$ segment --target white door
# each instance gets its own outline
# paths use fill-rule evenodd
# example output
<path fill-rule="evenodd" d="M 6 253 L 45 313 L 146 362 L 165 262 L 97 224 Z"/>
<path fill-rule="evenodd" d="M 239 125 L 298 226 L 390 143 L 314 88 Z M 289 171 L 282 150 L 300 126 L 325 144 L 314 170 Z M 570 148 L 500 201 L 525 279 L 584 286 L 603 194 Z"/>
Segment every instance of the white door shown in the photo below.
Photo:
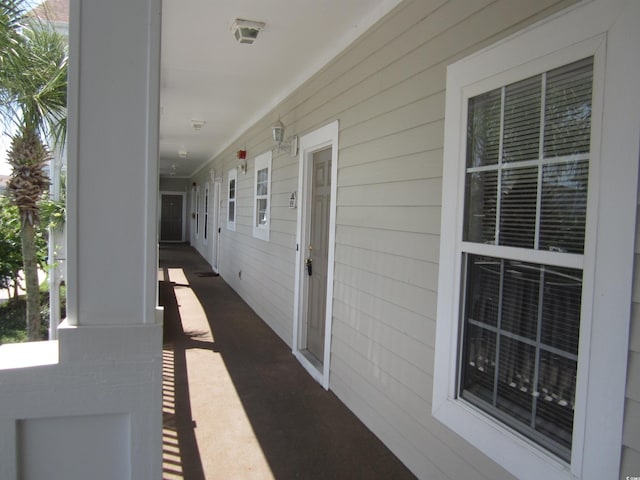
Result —
<path fill-rule="evenodd" d="M 324 358 L 324 350 L 326 317 L 327 285 L 327 274 L 331 188 L 331 147 L 314 153 L 312 157 L 311 174 L 311 182 L 310 229 L 305 262 L 308 286 L 307 290 L 306 345 L 308 352 L 313 356 L 315 361 L 322 365 Z"/>
<path fill-rule="evenodd" d="M 296 269 L 296 290 L 294 300 L 293 353 L 310 374 L 327 389 L 329 385 L 332 307 L 333 303 L 333 274 L 335 243 L 335 219 L 336 215 L 338 126 L 337 121 L 301 137 L 300 144 L 298 198 L 298 223 Z"/>
<path fill-rule="evenodd" d="M 212 228 L 212 240 L 211 263 L 212 269 L 218 274 L 218 264 L 220 236 L 220 209 L 221 179 L 217 178 L 214 182 L 214 186 L 212 202 L 212 213 L 213 217 Z"/>

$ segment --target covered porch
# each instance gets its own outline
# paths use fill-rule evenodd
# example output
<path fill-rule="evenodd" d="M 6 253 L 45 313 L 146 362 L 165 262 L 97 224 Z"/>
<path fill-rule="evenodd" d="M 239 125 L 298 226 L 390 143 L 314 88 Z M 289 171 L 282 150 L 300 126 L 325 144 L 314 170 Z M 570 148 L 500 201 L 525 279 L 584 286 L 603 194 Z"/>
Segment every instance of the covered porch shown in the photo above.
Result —
<path fill-rule="evenodd" d="M 290 349 L 229 286 L 221 277 L 213 275 L 207 262 L 191 247 L 184 245 L 160 246 L 160 301 L 165 310 L 163 365 L 163 479 L 209 479 L 222 478 L 291 479 L 296 478 L 319 479 L 408 479 L 416 477 L 357 418 L 331 391 L 324 390 L 295 359 Z"/>

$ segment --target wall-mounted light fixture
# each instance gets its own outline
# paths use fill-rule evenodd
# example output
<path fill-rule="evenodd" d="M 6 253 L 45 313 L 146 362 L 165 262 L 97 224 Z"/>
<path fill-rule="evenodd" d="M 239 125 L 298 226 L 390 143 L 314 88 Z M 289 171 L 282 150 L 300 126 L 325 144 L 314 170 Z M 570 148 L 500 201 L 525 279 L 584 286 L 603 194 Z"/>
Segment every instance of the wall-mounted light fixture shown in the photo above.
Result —
<path fill-rule="evenodd" d="M 279 119 L 272 127 L 272 134 L 273 140 L 276 146 L 276 153 L 287 152 L 291 156 L 296 156 L 298 148 L 298 136 L 292 136 L 285 139 L 285 128 Z"/>
<path fill-rule="evenodd" d="M 182 149 L 178 151 L 178 157 L 183 159 L 187 158 L 188 154 L 188 151 Z"/>

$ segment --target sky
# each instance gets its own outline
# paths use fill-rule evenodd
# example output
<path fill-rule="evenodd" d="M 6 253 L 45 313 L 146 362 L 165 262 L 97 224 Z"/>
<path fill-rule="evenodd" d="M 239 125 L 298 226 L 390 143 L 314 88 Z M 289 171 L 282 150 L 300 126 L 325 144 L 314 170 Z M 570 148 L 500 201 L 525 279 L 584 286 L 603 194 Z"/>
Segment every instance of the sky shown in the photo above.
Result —
<path fill-rule="evenodd" d="M 8 150 L 10 143 L 9 137 L 3 133 L 0 137 L 0 175 L 10 175 L 11 171 L 11 168 L 6 161 L 6 151 Z"/>
<path fill-rule="evenodd" d="M 2 126 L 3 131 L 0 137 L 0 175 L 10 175 L 11 171 L 11 168 L 6 161 L 6 153 L 10 145 L 10 140 L 8 135 L 4 131 L 4 126 Z M 32 8 L 43 2 L 40 0 L 27 0 L 26 3 L 28 8 Z"/>

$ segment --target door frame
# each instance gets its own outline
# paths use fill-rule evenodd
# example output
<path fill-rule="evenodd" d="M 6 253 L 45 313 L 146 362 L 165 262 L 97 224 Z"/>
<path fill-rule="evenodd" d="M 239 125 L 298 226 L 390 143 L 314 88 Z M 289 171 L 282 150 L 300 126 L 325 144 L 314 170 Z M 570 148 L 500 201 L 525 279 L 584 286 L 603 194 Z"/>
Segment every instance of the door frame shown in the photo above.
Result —
<path fill-rule="evenodd" d="M 160 208 L 158 210 L 158 242 L 162 241 L 164 243 L 181 243 L 185 242 L 186 236 L 186 210 L 187 208 L 186 203 L 187 199 L 186 196 L 186 192 L 182 191 L 159 191 L 159 204 Z M 162 197 L 165 195 L 182 196 L 182 224 L 181 241 L 167 241 L 161 239 L 162 206 Z"/>
<path fill-rule="evenodd" d="M 335 121 L 301 137 L 299 145 L 299 162 L 297 223 L 293 322 L 293 354 L 314 379 L 328 391 L 329 383 L 332 323 L 333 289 L 335 250 L 336 210 L 338 158 L 338 144 L 339 122 Z M 307 310 L 306 275 L 303 257 L 305 251 L 304 247 L 310 234 L 311 180 L 313 154 L 328 147 L 332 148 L 331 169 L 331 193 L 329 219 L 329 242 L 328 249 L 324 351 L 322 371 L 308 359 L 304 352 L 306 348 L 306 327 L 305 322 Z"/>
<path fill-rule="evenodd" d="M 212 203 L 213 211 L 211 212 L 213 215 L 213 225 L 212 229 L 213 233 L 213 238 L 211 252 L 211 265 L 214 272 L 219 273 L 220 242 L 221 238 L 220 232 L 221 228 L 220 226 L 221 200 L 222 178 L 213 176 L 213 188 Z"/>

